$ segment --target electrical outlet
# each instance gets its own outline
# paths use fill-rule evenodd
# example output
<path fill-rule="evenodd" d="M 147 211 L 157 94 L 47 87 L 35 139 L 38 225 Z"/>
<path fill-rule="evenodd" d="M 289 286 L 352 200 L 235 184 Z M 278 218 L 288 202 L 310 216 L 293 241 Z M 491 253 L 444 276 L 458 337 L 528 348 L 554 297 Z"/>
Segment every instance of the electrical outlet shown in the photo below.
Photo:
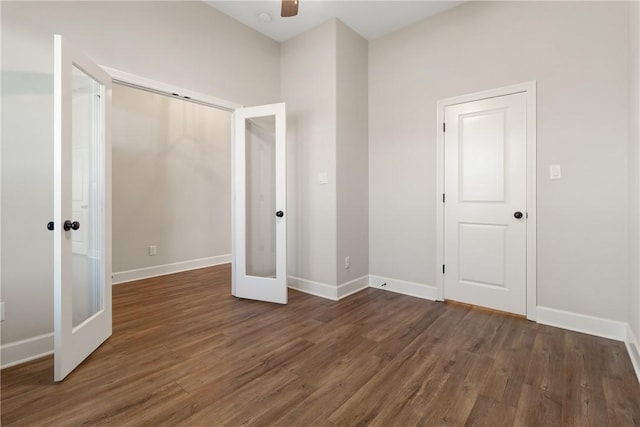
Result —
<path fill-rule="evenodd" d="M 150 245 L 148 248 L 148 252 L 149 256 L 155 256 L 157 253 L 157 246 L 155 245 Z"/>
<path fill-rule="evenodd" d="M 350 256 L 346 256 L 345 259 L 345 269 L 349 269 L 351 264 L 350 261 Z"/>
<path fill-rule="evenodd" d="M 4 321 L 5 319 L 5 304 L 4 302 L 0 302 L 0 321 Z"/>

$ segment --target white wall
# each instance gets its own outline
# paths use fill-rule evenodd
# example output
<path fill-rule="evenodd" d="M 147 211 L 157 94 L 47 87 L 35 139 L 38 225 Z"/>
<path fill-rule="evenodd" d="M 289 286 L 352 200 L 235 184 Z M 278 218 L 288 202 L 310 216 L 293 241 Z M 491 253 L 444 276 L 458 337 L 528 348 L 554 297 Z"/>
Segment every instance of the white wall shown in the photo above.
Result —
<path fill-rule="evenodd" d="M 336 20 L 331 20 L 307 32 L 281 44 L 281 99 L 287 103 L 288 209 L 289 213 L 288 234 L 288 275 L 331 286 L 336 286 L 336 72 Z M 318 173 L 327 173 L 328 184 L 318 184 Z"/>
<path fill-rule="evenodd" d="M 627 22 L 628 4 L 583 2 L 470 2 L 370 43 L 369 58 L 369 97 L 370 273 L 434 286 L 439 269 L 435 264 L 436 162 L 436 102 L 440 99 L 537 79 L 538 87 L 538 305 L 614 320 L 626 321 L 628 268 L 628 204 L 627 153 L 628 57 Z M 548 181 L 548 164 L 561 164 L 564 178 L 557 181 Z"/>
<path fill-rule="evenodd" d="M 113 181 L 113 272 L 120 272 L 205 258 L 228 256 L 231 252 L 231 164 L 230 145 L 231 113 L 180 99 L 115 84 L 113 88 L 112 141 Z M 149 257 L 148 248 L 151 244 L 157 247 L 157 255 Z"/>
<path fill-rule="evenodd" d="M 368 249 L 368 74 L 368 42 L 344 24 L 339 19 L 336 23 L 336 81 L 337 107 L 336 111 L 337 125 L 336 133 L 337 233 L 337 285 L 343 284 L 369 274 Z M 350 256 L 350 269 L 345 268 L 345 256 Z"/>
<path fill-rule="evenodd" d="M 6 319 L 2 324 L 2 344 L 26 340 L 31 352 L 50 350 L 53 323 L 52 254 L 52 234 L 44 227 L 53 214 L 52 186 L 53 163 L 53 33 L 60 33 L 100 64 L 245 105 L 279 102 L 279 45 L 200 2 L 4 2 L 0 4 L 2 11 L 2 243 L 2 296 L 6 304 Z M 3 346 L 3 364 L 9 363 Z"/>

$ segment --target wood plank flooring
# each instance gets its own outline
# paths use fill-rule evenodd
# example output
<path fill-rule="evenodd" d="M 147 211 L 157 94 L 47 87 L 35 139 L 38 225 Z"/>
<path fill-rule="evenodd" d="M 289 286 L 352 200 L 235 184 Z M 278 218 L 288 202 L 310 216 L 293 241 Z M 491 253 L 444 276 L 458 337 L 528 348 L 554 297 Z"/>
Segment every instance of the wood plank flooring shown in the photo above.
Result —
<path fill-rule="evenodd" d="M 114 286 L 114 335 L 63 382 L 54 384 L 52 356 L 1 371 L 1 418 L 3 426 L 236 426 L 247 425 L 278 426 L 640 426 L 640 388 L 623 343 L 540 325 L 512 316 L 466 306 L 433 302 L 370 288 L 336 303 L 290 290 L 290 302 L 286 306 L 236 299 L 230 296 L 230 267 L 226 265 Z"/>

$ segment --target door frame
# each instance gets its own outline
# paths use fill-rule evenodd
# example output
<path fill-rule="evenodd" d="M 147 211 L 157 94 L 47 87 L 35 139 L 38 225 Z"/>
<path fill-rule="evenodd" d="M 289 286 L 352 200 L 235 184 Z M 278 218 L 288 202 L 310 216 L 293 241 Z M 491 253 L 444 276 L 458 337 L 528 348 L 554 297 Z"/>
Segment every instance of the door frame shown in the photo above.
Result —
<path fill-rule="evenodd" d="M 526 238 L 526 318 L 533 321 L 537 320 L 537 248 L 536 237 L 537 222 L 536 193 L 537 165 L 536 152 L 537 138 L 536 133 L 537 81 L 531 81 L 509 86 L 443 99 L 437 102 L 437 110 L 436 173 L 436 266 L 444 265 L 444 229 L 445 221 L 443 196 L 444 192 L 444 131 L 443 126 L 446 107 L 458 104 L 520 93 L 525 93 L 527 98 L 526 136 L 526 193 L 527 209 Z M 437 296 L 437 301 L 444 301 L 444 274 L 437 274 L 436 280 Z"/>

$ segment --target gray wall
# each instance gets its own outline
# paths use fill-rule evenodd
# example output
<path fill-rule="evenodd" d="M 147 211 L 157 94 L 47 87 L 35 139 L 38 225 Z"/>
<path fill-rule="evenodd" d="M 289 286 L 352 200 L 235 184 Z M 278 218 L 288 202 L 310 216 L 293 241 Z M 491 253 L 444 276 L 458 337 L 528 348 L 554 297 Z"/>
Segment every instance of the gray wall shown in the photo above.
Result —
<path fill-rule="evenodd" d="M 628 177 L 627 173 L 628 131 L 628 48 L 628 3 L 562 2 L 470 2 L 370 43 L 369 62 L 370 273 L 435 286 L 436 226 L 436 103 L 438 99 L 534 80 L 538 81 L 538 305 L 615 320 L 626 320 L 628 288 Z M 561 164 L 563 172 L 562 180 L 548 181 L 549 164 Z"/>
<path fill-rule="evenodd" d="M 288 209 L 290 213 L 288 227 L 288 274 L 302 279 L 335 286 L 336 282 L 336 64 L 335 48 L 336 44 L 335 20 L 331 20 L 311 30 L 281 44 L 281 98 L 287 105 Z M 328 184 L 318 184 L 318 173 L 327 172 Z"/>
<path fill-rule="evenodd" d="M 629 84 L 630 88 L 629 93 L 629 212 L 630 224 L 629 237 L 630 245 L 629 256 L 630 274 L 628 300 L 629 310 L 628 322 L 636 338 L 640 340 L 640 195 L 640 81 L 640 3 L 635 2 L 630 5 L 629 18 Z M 636 356 L 640 359 L 640 355 Z"/>
<path fill-rule="evenodd" d="M 367 58 L 368 42 L 337 19 L 332 19 L 317 27 L 282 44 L 281 49 L 281 97 L 287 104 L 288 128 L 288 174 L 289 190 L 288 267 L 290 276 L 323 285 L 336 286 L 368 275 L 368 151 Z M 328 184 L 320 184 L 317 174 L 327 172 Z M 351 258 L 351 268 L 345 269 L 345 256 Z"/>
<path fill-rule="evenodd" d="M 112 142 L 113 180 L 112 206 L 113 224 L 113 271 L 117 272 L 231 254 L 231 163 L 230 146 L 231 112 L 116 84 L 113 88 Z M 149 245 L 157 246 L 157 255 L 149 257 Z"/>
<path fill-rule="evenodd" d="M 368 249 L 368 73 L 368 42 L 344 24 L 338 20 L 336 24 L 336 80 L 337 106 L 336 110 L 337 126 L 336 140 L 337 224 L 337 285 L 342 284 L 369 274 Z M 350 269 L 345 268 L 345 256 L 350 256 Z"/>
<path fill-rule="evenodd" d="M 2 243 L 2 297 L 6 304 L 6 319 L 2 324 L 2 344 L 50 334 L 53 328 L 52 235 L 44 226 L 53 214 L 52 186 L 53 172 L 53 34 L 58 32 L 100 64 L 245 105 L 269 103 L 279 101 L 279 44 L 199 2 L 4 2 L 0 3 L 2 15 Z M 47 348 L 46 338 L 34 340 L 32 349 Z"/>

